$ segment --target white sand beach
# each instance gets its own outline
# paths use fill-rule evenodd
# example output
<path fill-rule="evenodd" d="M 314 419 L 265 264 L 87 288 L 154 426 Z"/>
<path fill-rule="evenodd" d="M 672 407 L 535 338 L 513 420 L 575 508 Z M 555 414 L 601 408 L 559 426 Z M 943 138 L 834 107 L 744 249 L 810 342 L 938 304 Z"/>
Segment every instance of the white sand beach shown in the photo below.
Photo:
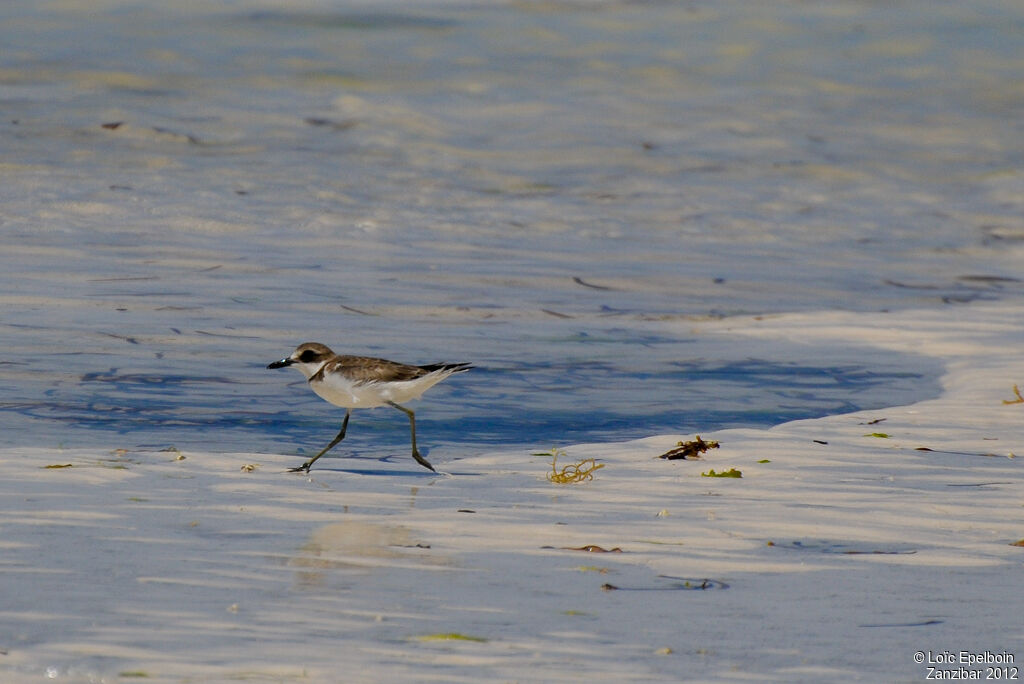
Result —
<path fill-rule="evenodd" d="M 487 453 L 451 462 L 438 450 L 429 456 L 443 475 L 434 475 L 402 457 L 370 469 L 340 448 L 307 476 L 285 472 L 298 456 L 206 452 L 20 449 L 0 453 L 0 515 L 4 596 L 0 618 L 8 628 L 0 645 L 0 680 L 7 682 L 575 682 L 719 682 L 924 681 L 933 668 L 984 672 L 992 664 L 960 664 L 960 651 L 993 655 L 1011 676 L 1024 659 L 1024 602 L 1020 591 L 1024 530 L 1024 403 L 1014 403 L 1013 384 L 1024 383 L 1024 326 L 1018 308 L 1005 302 L 896 313 L 811 313 L 692 322 L 702 336 L 754 336 L 765 345 L 848 341 L 940 359 L 947 368 L 941 397 L 912 405 L 785 424 L 766 430 L 742 429 L 700 434 L 721 444 L 698 460 L 663 460 L 656 457 L 690 435 L 666 435 L 620 444 L 537 445 L 564 448 L 560 466 L 590 458 L 602 465 L 591 481 L 562 485 L 549 482 L 550 459 L 521 451 Z M 704 477 L 709 470 L 741 470 L 742 478 Z"/>
<path fill-rule="evenodd" d="M 953 677 L 1019 681 L 1024 653 L 1024 398 L 1024 276 L 1023 4 L 1019 0 L 862 2 L 638 2 L 634 0 L 373 0 L 6 0 L 0 13 L 0 684 L 207 683 L 916 682 Z M 414 364 L 471 362 L 476 369 L 435 389 L 416 409 L 419 445 L 438 475 L 411 461 L 407 418 L 390 408 L 355 415 L 351 435 L 307 474 L 289 473 L 337 434 L 344 412 L 321 401 L 297 374 L 265 369 L 304 341 Z M 568 485 L 547 480 L 554 453 L 560 468 L 593 459 L 593 479 Z M 657 456 L 697 435 L 720 444 L 697 460 L 663 460 Z"/>

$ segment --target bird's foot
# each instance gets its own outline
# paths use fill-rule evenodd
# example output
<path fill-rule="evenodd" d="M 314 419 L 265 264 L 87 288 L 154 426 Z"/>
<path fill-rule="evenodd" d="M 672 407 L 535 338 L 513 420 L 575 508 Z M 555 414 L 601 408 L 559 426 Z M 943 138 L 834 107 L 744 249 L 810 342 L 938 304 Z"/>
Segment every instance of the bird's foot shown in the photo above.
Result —
<path fill-rule="evenodd" d="M 298 467 L 290 468 L 289 467 L 288 472 L 303 472 L 307 474 L 309 473 L 311 462 L 307 462 Z"/>
<path fill-rule="evenodd" d="M 434 472 L 437 472 L 433 466 L 425 459 L 421 456 L 417 449 L 412 452 L 413 458 L 421 465 L 430 470 Z"/>

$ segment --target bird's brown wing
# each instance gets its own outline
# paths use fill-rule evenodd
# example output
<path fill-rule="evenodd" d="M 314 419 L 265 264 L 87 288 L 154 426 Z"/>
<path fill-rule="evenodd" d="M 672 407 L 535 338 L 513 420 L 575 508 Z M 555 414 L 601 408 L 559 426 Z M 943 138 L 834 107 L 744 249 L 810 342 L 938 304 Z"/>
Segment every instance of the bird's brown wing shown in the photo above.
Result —
<path fill-rule="evenodd" d="M 410 380 L 426 375 L 428 371 L 419 367 L 373 357 L 351 356 L 345 355 L 338 357 L 327 364 L 323 370 L 326 374 L 338 369 L 356 383 L 404 381 Z"/>

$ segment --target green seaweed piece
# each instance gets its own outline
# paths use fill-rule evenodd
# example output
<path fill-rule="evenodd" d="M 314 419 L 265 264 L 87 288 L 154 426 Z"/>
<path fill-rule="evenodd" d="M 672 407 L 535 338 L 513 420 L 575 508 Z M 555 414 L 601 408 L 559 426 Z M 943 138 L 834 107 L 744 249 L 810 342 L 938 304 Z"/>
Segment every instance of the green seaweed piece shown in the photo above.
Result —
<path fill-rule="evenodd" d="M 702 477 L 736 478 L 741 478 L 743 474 L 739 470 L 732 468 L 726 471 L 716 472 L 713 468 L 707 472 L 701 473 Z"/>

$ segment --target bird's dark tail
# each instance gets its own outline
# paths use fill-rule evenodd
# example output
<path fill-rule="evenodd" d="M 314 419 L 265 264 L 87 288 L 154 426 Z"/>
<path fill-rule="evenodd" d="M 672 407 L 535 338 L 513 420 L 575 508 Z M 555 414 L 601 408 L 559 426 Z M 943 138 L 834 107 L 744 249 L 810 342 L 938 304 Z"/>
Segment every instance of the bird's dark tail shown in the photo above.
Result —
<path fill-rule="evenodd" d="M 428 372 L 445 371 L 451 374 L 465 372 L 475 367 L 469 363 L 438 363 L 419 366 L 419 367 Z"/>

